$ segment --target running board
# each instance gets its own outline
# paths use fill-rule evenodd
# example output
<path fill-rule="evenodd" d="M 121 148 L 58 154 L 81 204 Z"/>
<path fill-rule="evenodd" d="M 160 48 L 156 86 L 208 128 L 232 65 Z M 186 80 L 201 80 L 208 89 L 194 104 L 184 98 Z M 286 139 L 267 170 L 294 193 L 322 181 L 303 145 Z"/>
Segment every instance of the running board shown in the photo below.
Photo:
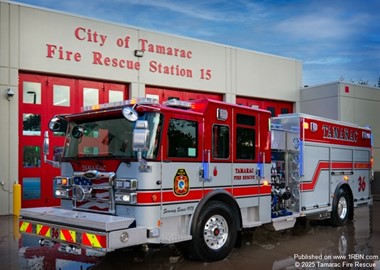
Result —
<path fill-rule="evenodd" d="M 294 214 L 287 216 L 275 218 L 272 218 L 272 222 L 271 224 L 276 231 L 282 230 L 294 227 L 297 217 L 301 216 L 297 213 L 298 214 Z"/>
<path fill-rule="evenodd" d="M 169 236 L 162 236 L 161 239 L 161 243 L 164 244 L 169 244 L 176 243 L 184 241 L 187 241 L 192 239 L 192 236 L 190 235 L 173 235 Z"/>
<path fill-rule="evenodd" d="M 243 225 L 244 228 L 249 228 L 258 227 L 262 225 L 263 223 L 261 222 L 253 221 L 251 222 L 245 222 Z"/>

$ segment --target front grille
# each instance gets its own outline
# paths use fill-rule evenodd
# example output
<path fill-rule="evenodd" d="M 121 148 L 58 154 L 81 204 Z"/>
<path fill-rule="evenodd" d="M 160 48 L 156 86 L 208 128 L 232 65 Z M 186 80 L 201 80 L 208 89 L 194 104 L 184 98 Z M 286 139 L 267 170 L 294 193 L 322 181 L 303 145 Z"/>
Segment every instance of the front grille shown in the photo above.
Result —
<path fill-rule="evenodd" d="M 114 192 L 113 188 L 112 183 L 115 177 L 115 173 L 102 173 L 95 171 L 89 171 L 85 172 L 75 172 L 73 182 L 73 208 L 76 210 L 84 210 L 94 212 L 98 212 L 110 214 L 115 214 L 115 209 Z"/>

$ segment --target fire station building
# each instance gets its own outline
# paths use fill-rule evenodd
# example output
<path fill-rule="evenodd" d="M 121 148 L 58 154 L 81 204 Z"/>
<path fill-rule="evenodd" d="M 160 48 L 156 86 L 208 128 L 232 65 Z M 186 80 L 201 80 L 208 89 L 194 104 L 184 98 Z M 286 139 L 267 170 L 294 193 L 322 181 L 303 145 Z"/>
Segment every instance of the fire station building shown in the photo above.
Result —
<path fill-rule="evenodd" d="M 22 207 L 32 207 L 54 205 L 58 203 L 53 194 L 53 178 L 60 170 L 44 163 L 42 149 L 44 132 L 48 130 L 48 122 L 56 114 L 79 112 L 85 106 L 146 96 L 156 98 L 161 102 L 171 99 L 189 100 L 206 97 L 227 102 L 267 109 L 274 115 L 295 112 L 304 112 L 356 123 L 360 125 L 372 125 L 376 134 L 379 130 L 376 121 L 376 102 L 362 96 L 366 93 L 380 102 L 380 95 L 373 89 L 361 91 L 356 85 L 338 84 L 319 86 L 324 89 L 306 88 L 302 90 L 302 63 L 296 60 L 218 44 L 160 33 L 39 8 L 0 0 L 0 185 L 0 215 L 11 214 L 13 210 L 13 183 L 21 184 Z M 65 137 L 51 134 L 50 139 L 51 146 L 62 146 Z"/>

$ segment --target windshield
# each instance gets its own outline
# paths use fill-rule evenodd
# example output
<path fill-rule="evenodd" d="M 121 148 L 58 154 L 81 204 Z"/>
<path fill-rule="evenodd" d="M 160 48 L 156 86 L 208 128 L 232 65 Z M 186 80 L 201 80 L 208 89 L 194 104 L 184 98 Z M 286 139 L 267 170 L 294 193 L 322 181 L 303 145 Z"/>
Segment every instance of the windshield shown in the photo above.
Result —
<path fill-rule="evenodd" d="M 64 152 L 64 158 L 99 157 L 105 157 L 116 156 L 124 158 L 135 158 L 136 154 L 132 147 L 132 140 L 135 123 L 128 120 L 121 116 L 120 118 L 98 119 L 94 118 L 89 121 L 77 123 L 73 122 L 69 122 L 66 138 L 66 142 Z M 149 128 L 149 147 L 148 151 L 142 153 L 142 157 L 150 159 L 155 158 L 157 155 L 162 122 L 162 118 L 159 113 L 141 113 L 138 120 L 147 120 Z"/>

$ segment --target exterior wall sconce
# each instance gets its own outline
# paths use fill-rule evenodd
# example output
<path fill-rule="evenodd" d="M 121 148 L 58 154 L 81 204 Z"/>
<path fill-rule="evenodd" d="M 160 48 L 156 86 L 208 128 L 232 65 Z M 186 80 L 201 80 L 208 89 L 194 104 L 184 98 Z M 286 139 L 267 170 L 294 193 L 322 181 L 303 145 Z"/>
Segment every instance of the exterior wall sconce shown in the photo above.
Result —
<path fill-rule="evenodd" d="M 144 51 L 142 50 L 135 50 L 134 53 L 135 57 L 141 57 L 139 58 L 143 57 L 144 53 Z"/>
<path fill-rule="evenodd" d="M 8 88 L 7 91 L 7 98 L 9 102 L 15 94 L 13 90 L 11 89 L 13 88 Z"/>

